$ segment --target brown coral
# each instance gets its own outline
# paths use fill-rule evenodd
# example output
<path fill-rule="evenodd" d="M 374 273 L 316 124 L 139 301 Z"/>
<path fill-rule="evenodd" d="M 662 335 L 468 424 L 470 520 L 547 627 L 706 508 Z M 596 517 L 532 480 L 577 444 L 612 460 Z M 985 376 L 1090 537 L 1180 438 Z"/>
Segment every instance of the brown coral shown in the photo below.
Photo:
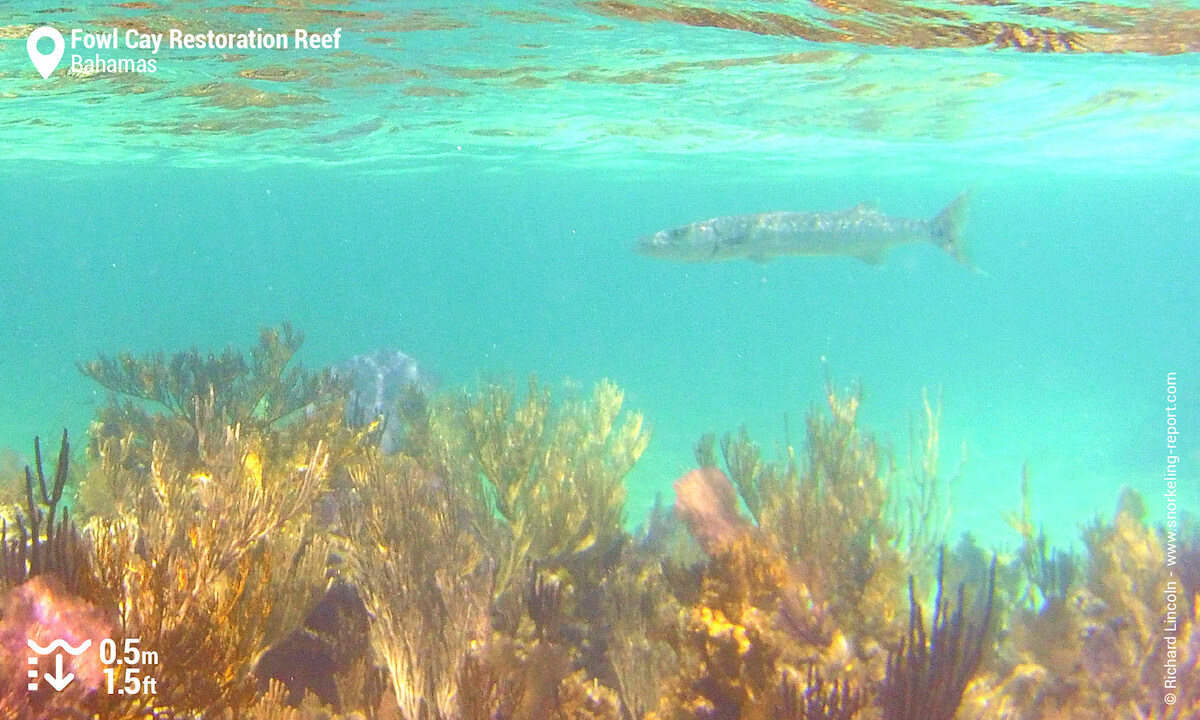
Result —
<path fill-rule="evenodd" d="M 10 527 L 7 520 L 0 521 L 0 591 L 20 585 L 29 579 L 41 575 L 52 575 L 70 592 L 81 596 L 90 601 L 104 603 L 108 597 L 105 588 L 96 581 L 91 563 L 91 554 L 87 541 L 81 537 L 63 502 L 64 493 L 70 472 L 70 445 L 68 435 L 64 429 L 54 473 L 48 480 L 43 462 L 40 439 L 34 440 L 34 465 L 24 469 L 24 507 L 16 510 L 14 525 Z"/>
<path fill-rule="evenodd" d="M 709 718 L 775 718 L 783 705 L 795 699 L 777 691 L 786 666 L 826 664 L 828 651 L 834 648 L 834 638 L 825 610 L 815 604 L 783 555 L 757 535 L 746 533 L 717 549 L 704 573 L 699 599 L 684 615 L 677 650 L 681 663 L 676 677 L 662 698 L 655 718 L 678 720 Z"/>
<path fill-rule="evenodd" d="M 883 648 L 897 641 L 901 633 L 898 620 L 905 571 L 921 573 L 933 543 L 940 541 L 943 521 L 942 483 L 937 471 L 939 409 L 925 398 L 924 431 L 914 434 L 914 449 L 907 477 L 893 472 L 888 453 L 877 439 L 858 425 L 859 395 L 841 396 L 829 388 L 825 409 L 814 408 L 807 417 L 807 445 L 801 449 L 788 444 L 780 461 L 766 461 L 745 431 L 725 435 L 719 447 L 733 485 L 756 521 L 761 536 L 786 556 L 798 581 L 835 620 L 862 679 L 874 682 L 883 676 Z M 699 443 L 696 456 L 702 462 L 715 460 L 712 437 Z M 700 533 L 703 542 L 703 525 L 693 521 Z M 730 511 L 715 517 L 737 517 Z"/>
<path fill-rule="evenodd" d="M 1040 606 L 1016 611 L 1010 622 L 1012 630 L 1002 651 L 1005 660 L 994 677 L 970 691 L 968 703 L 981 711 L 989 707 L 987 717 L 1007 717 L 1021 720 L 1044 717 L 1060 720 L 1083 720 L 1102 716 L 1120 719 L 1188 717 L 1190 701 L 1168 708 L 1163 703 L 1163 672 L 1171 649 L 1163 640 L 1163 603 L 1171 584 L 1161 536 L 1146 523 L 1144 505 L 1135 492 L 1125 490 L 1112 520 L 1096 520 L 1083 530 L 1087 556 L 1080 581 L 1069 583 L 1069 593 L 1050 592 Z M 1195 646 L 1192 611 L 1176 615 L 1174 659 L 1180 678 L 1181 698 L 1200 678 L 1195 667 L 1200 648 Z M 1037 573 L 1029 581 L 1037 585 Z"/>

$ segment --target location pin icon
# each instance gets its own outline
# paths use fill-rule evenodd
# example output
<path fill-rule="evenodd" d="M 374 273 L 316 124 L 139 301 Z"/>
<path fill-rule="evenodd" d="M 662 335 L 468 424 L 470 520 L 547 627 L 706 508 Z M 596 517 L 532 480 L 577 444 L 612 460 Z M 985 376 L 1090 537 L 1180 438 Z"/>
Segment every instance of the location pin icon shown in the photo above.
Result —
<path fill-rule="evenodd" d="M 58 65 L 64 53 L 65 44 L 63 36 L 55 28 L 48 26 L 43 26 L 34 30 L 27 39 L 27 50 L 31 60 L 35 67 L 44 79 L 48 78 Z M 54 46 L 50 53 L 41 53 L 38 48 L 38 42 L 44 38 L 48 38 L 52 40 Z"/>

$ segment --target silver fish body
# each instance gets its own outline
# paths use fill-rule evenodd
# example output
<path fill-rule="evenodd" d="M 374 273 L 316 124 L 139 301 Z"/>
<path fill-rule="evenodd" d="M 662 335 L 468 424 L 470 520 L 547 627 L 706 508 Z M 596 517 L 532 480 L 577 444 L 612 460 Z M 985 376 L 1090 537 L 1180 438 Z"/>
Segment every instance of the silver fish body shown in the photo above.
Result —
<path fill-rule="evenodd" d="M 965 209 L 965 197 L 961 195 L 931 220 L 893 217 L 865 204 L 834 212 L 776 212 L 718 217 L 655 233 L 638 240 L 636 251 L 648 257 L 687 262 L 710 262 L 743 258 L 765 263 L 774 257 L 840 255 L 852 256 L 873 264 L 881 263 L 886 251 L 897 245 L 918 242 L 929 242 L 943 249 L 964 265 L 969 263 L 962 244 L 961 231 Z"/>

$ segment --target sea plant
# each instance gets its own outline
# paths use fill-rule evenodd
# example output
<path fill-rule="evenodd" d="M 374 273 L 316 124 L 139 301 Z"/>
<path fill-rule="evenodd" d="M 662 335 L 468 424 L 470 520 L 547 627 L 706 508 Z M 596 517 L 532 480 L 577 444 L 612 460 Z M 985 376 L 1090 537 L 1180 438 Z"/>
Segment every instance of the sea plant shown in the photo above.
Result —
<path fill-rule="evenodd" d="M 725 519 L 714 521 L 721 528 L 735 528 L 735 532 L 711 534 L 714 540 L 706 544 L 710 559 L 701 572 L 699 589 L 678 596 L 693 596 L 683 613 L 673 648 L 679 660 L 675 677 L 667 684 L 656 711 L 648 717 L 664 720 L 685 720 L 707 718 L 776 718 L 809 711 L 830 711 L 836 717 L 855 712 L 849 701 L 827 695 L 825 686 L 808 688 L 797 690 L 791 676 L 798 667 L 813 668 L 818 674 L 836 678 L 833 683 L 841 689 L 854 662 L 845 637 L 832 623 L 827 608 L 814 597 L 789 559 L 759 529 Z M 717 468 L 705 468 L 686 475 L 675 487 L 694 487 L 677 504 L 705 503 L 721 493 L 699 493 L 694 486 L 729 483 Z M 684 519 L 692 527 L 730 510 L 689 513 Z"/>
<path fill-rule="evenodd" d="M 303 335 L 294 331 L 290 324 L 285 323 L 277 328 L 262 328 L 258 345 L 248 356 L 229 346 L 220 355 L 205 354 L 195 348 L 167 355 L 161 352 L 139 357 L 126 352 L 113 356 L 103 355 L 80 366 L 83 372 L 108 390 L 118 395 L 145 401 L 188 423 L 197 435 L 208 421 L 226 425 L 271 427 L 316 402 L 331 388 L 327 373 L 311 373 L 292 363 L 303 342 Z M 197 401 L 211 397 L 211 408 L 202 409 Z"/>
<path fill-rule="evenodd" d="M 679 658 L 679 669 L 660 700 L 658 709 L 650 716 L 654 720 L 699 720 L 703 718 L 767 718 L 780 676 L 780 661 L 783 650 L 776 614 L 789 577 L 786 559 L 748 536 L 737 537 L 719 547 L 704 574 L 702 588 L 696 603 L 684 610 L 675 651 Z"/>
<path fill-rule="evenodd" d="M 1052 546 L 1043 527 L 1039 526 L 1035 532 L 1032 507 L 1030 472 L 1027 465 L 1022 465 L 1020 487 L 1021 503 L 1019 512 L 1005 514 L 1008 524 L 1019 534 L 1021 541 L 1017 556 L 1022 586 L 1019 590 L 1018 604 L 1025 604 L 1036 610 L 1049 605 L 1065 603 L 1071 594 L 1076 590 L 1082 575 L 1077 558 L 1069 552 Z"/>
<path fill-rule="evenodd" d="M 1162 539 L 1147 522 L 1144 502 L 1134 490 L 1127 489 L 1122 493 L 1114 519 L 1108 523 L 1098 519 L 1084 529 L 1083 539 L 1087 552 L 1085 588 L 1092 600 L 1086 624 L 1089 629 L 1083 651 L 1083 666 L 1088 682 L 1103 704 L 1133 713 L 1137 709 L 1143 711 L 1151 703 L 1150 690 L 1162 667 L 1165 649 L 1160 641 L 1163 597 L 1169 578 Z"/>
<path fill-rule="evenodd" d="M 64 428 L 57 460 L 53 474 L 48 476 L 43 461 L 40 438 L 34 439 L 34 464 L 24 469 L 24 508 L 17 508 L 12 526 L 5 520 L 0 520 L 0 594 L 39 575 L 53 575 L 67 591 L 90 600 L 100 600 L 104 595 L 103 589 L 96 584 L 90 561 L 90 548 L 81 536 L 62 501 L 69 476 L 70 448 L 68 434 Z"/>
<path fill-rule="evenodd" d="M 938 471 L 940 406 L 924 398 L 924 431 L 914 431 L 910 473 L 903 477 L 894 471 L 889 453 L 871 433 L 860 428 L 857 417 L 862 395 L 856 392 L 845 397 L 828 388 L 825 410 L 814 408 L 806 418 L 806 446 L 798 447 L 786 440 L 779 461 L 767 461 L 744 429 L 724 436 L 720 442 L 721 456 L 737 493 L 760 530 L 787 555 L 812 591 L 825 601 L 841 627 L 854 631 L 863 649 L 894 639 L 903 576 L 906 570 L 918 571 L 925 565 L 932 544 L 940 541 L 945 522 L 944 485 Z M 716 461 L 711 435 L 697 444 L 697 459 L 702 463 Z M 836 570 L 826 559 L 839 558 Z"/>
<path fill-rule="evenodd" d="M 580 670 L 588 677 L 612 672 L 604 653 L 614 630 L 594 621 L 609 595 L 606 583 L 629 537 L 623 526 L 624 478 L 648 442 L 640 415 L 622 412 L 623 394 L 610 382 L 600 382 L 590 397 L 552 401 L 549 391 L 532 379 L 523 397 L 504 385 L 486 384 L 476 390 L 406 404 L 404 441 L 397 459 L 433 487 L 450 506 L 438 513 L 451 518 L 458 542 L 472 541 L 481 557 L 465 564 L 467 569 L 486 566 L 486 597 L 476 603 L 491 608 L 491 622 L 502 635 L 497 648 L 474 660 L 460 653 L 434 673 L 445 683 L 456 682 L 451 666 L 482 667 L 504 685 L 533 675 L 586 705 L 586 695 L 572 691 Z M 403 699 L 412 712 L 446 712 L 419 708 L 437 706 L 438 690 L 420 687 Z M 513 712 L 560 713 L 567 707 L 531 697 L 519 702 Z M 394 674 L 403 676 L 414 663 L 401 659 Z M 413 536 L 412 543 L 425 542 L 438 532 L 429 527 L 425 537 Z M 487 706 L 488 700 L 475 695 L 470 702 Z M 392 589 L 385 597 L 398 598 L 405 594 Z M 386 595 L 367 589 L 367 599 Z M 506 656 L 525 660 L 495 661 Z M 408 525 L 423 527 L 416 518 Z M 395 539 L 387 546 L 402 547 Z"/>
<path fill-rule="evenodd" d="M 631 537 L 623 525 L 624 479 L 649 442 L 640 414 L 623 411 L 623 393 L 611 382 L 601 381 L 589 396 L 570 395 L 554 403 L 549 392 L 532 377 L 523 397 L 507 386 L 489 382 L 476 389 L 434 398 L 426 403 L 409 403 L 402 452 L 429 474 L 455 489 L 458 513 L 466 518 L 486 549 L 494 570 L 492 619 L 498 631 L 526 643 L 530 640 L 522 628 L 524 579 L 530 566 L 560 587 L 558 639 L 568 638 L 568 646 L 555 646 L 568 654 L 571 668 L 614 682 L 606 655 L 613 629 L 595 621 L 607 600 L 607 583 Z"/>
<path fill-rule="evenodd" d="M 1200 682 L 1200 643 L 1196 640 L 1194 607 L 1182 592 L 1176 592 L 1177 610 L 1174 620 L 1174 648 L 1164 642 L 1164 603 L 1168 591 L 1181 591 L 1182 583 L 1172 584 L 1162 534 L 1146 523 L 1144 503 L 1135 491 L 1124 490 L 1112 519 L 1097 518 L 1083 529 L 1086 553 L 1064 599 L 1054 589 L 1042 603 L 1016 611 L 1007 624 L 1011 627 L 1000 649 L 1001 658 L 992 677 L 971 692 L 970 707 L 986 720 L 995 718 L 1077 720 L 1105 717 L 1121 720 L 1194 718 L 1200 698 L 1190 690 Z M 1163 703 L 1163 669 L 1172 651 L 1177 671 L 1179 704 L 1169 707 Z M 1025 522 L 1026 538 L 1034 536 Z M 1062 577 L 1057 571 L 1049 573 L 1050 578 Z M 1036 571 L 1041 561 L 1030 564 Z"/>
<path fill-rule="evenodd" d="M 220 441 L 208 435 L 201 466 L 194 466 L 190 452 L 177 455 L 164 443 L 154 443 L 152 461 L 134 478 L 127 458 L 104 456 L 100 473 L 114 478 L 106 487 L 123 489 L 126 495 L 110 504 L 125 509 L 117 515 L 93 517 L 86 528 L 95 546 L 95 566 L 99 580 L 114 591 L 120 636 L 137 638 L 160 656 L 158 706 L 209 717 L 247 706 L 256 689 L 251 673 L 261 653 L 296 627 L 324 590 L 328 542 L 313 532 L 308 512 L 324 481 L 329 459 L 319 444 L 300 465 L 264 461 L 262 446 L 229 427 Z"/>
<path fill-rule="evenodd" d="M 639 720 L 655 707 L 665 685 L 675 672 L 679 659 L 672 644 L 676 637 L 677 625 L 682 607 L 669 588 L 662 557 L 653 555 L 640 546 L 631 545 L 624 551 L 620 564 L 608 575 L 599 615 L 599 624 L 609 629 L 604 647 L 604 657 L 609 669 L 603 674 L 610 678 L 619 700 L 622 720 Z"/>
<path fill-rule="evenodd" d="M 647 433 L 611 382 L 558 402 L 534 380 L 524 394 L 500 385 L 405 402 L 401 452 L 387 457 L 369 449 L 369 428 L 346 428 L 338 384 L 292 365 L 300 337 L 285 326 L 265 331 L 253 352 L 102 357 L 84 370 L 115 394 L 94 423 L 82 503 L 91 515 L 80 532 L 67 512 L 71 453 L 65 435 L 53 470 L 36 441 L 31 464 L 14 485 L 20 499 L 0 529 L 0 673 L 0 716 L 131 720 L 138 718 L 297 720 L 852 720 L 1035 720 L 1196 720 L 1200 715 L 1197 531 L 1186 522 L 1178 535 L 1177 584 L 1167 575 L 1169 536 L 1149 525 L 1137 494 L 1125 492 L 1116 513 L 1084 528 L 1085 557 L 1056 549 L 1032 519 L 1025 480 L 1017 551 L 999 563 L 973 541 L 940 556 L 930 612 L 919 579 L 942 535 L 946 516 L 938 458 L 940 405 L 926 397 L 905 472 L 858 420 L 859 396 L 828 393 L 825 406 L 809 413 L 803 447 L 786 438 L 778 459 L 768 459 L 746 430 L 701 439 L 696 453 L 703 466 L 679 479 L 673 513 L 660 504 L 642 536 L 623 529 L 624 477 L 646 446 Z M 10 661 L 27 635 L 53 631 L 77 637 L 137 637 L 160 657 L 156 697 L 121 698 L 95 693 L 95 669 L 79 665 L 77 692 L 48 699 L 23 692 L 23 663 Z M 337 661 L 317 682 L 282 685 L 270 679 L 288 675 L 285 637 L 310 639 Z M 354 618 L 324 623 L 310 611 L 331 582 L 355 607 Z M 1152 689 L 1170 649 L 1179 672 L 1178 703 L 1169 707 Z M 1175 647 L 1161 643 L 1163 591 L 1179 593 Z M 280 650 L 274 672 L 259 662 L 270 647 Z M 899 610 L 908 574 L 908 627 Z"/>
<path fill-rule="evenodd" d="M 894 482 L 891 495 L 893 502 L 892 515 L 898 528 L 900 544 L 906 553 L 909 567 L 919 571 L 933 566 L 944 544 L 951 511 L 947 496 L 950 490 L 958 481 L 966 462 L 967 450 L 965 440 L 961 446 L 957 468 L 947 479 L 941 472 L 941 429 L 942 406 L 940 394 L 932 400 L 926 389 L 923 393 L 920 420 L 910 422 L 910 438 L 906 472 Z"/>
<path fill-rule="evenodd" d="M 860 690 L 853 687 L 849 682 L 837 680 L 831 683 L 826 682 L 815 668 L 809 668 L 806 680 L 802 680 L 800 675 L 792 671 L 786 671 L 780 681 L 778 692 L 779 698 L 778 712 L 776 716 L 779 720 L 852 720 L 867 704 L 867 696 Z"/>
<path fill-rule="evenodd" d="M 502 521 L 503 549 L 497 572 L 497 593 L 505 591 L 527 559 L 564 566 L 574 558 L 591 551 L 607 552 L 626 537 L 623 525 L 624 479 L 646 447 L 649 439 L 640 413 L 622 413 L 623 393 L 611 382 L 601 381 L 588 400 L 568 399 L 554 406 L 547 391 L 532 378 L 524 398 L 519 400 L 510 388 L 494 384 L 460 396 L 454 408 L 463 430 L 461 441 L 485 482 L 484 495 Z"/>
<path fill-rule="evenodd" d="M 956 601 L 953 606 L 944 593 L 944 553 L 939 560 L 933 613 L 927 627 L 922 606 L 917 598 L 915 584 L 911 577 L 909 583 L 910 613 L 909 628 L 898 649 L 890 654 L 886 674 L 878 699 L 885 720 L 953 720 L 962 702 L 964 693 L 977 672 L 988 642 L 995 589 L 995 567 L 993 563 L 987 587 L 980 597 L 981 608 L 970 616 L 966 607 L 964 586 L 959 586 Z"/>
<path fill-rule="evenodd" d="M 365 464 L 351 470 L 355 496 L 342 506 L 343 524 L 350 542 L 346 550 L 350 576 L 358 588 L 371 615 L 371 643 L 388 672 L 401 720 L 456 720 L 460 711 L 458 683 L 474 644 L 489 637 L 488 610 L 492 587 L 492 572 L 485 560 L 481 539 L 471 525 L 453 483 L 441 481 L 405 455 L 386 458 L 372 452 Z"/>
<path fill-rule="evenodd" d="M 316 443 L 321 441 L 335 466 L 358 449 L 357 441 L 366 430 L 351 431 L 342 420 L 346 389 L 326 371 L 310 372 L 294 361 L 304 339 L 287 324 L 261 329 L 258 344 L 246 354 L 230 346 L 217 355 L 194 349 L 172 353 L 102 355 L 80 366 L 81 371 L 110 392 L 109 402 L 100 408 L 90 429 L 89 456 L 121 455 L 131 467 L 150 464 L 156 442 L 169 446 L 179 465 L 186 471 L 203 465 L 205 448 L 219 446 L 227 428 L 236 428 L 243 437 L 262 441 L 260 451 L 270 461 L 303 462 L 304 456 Z"/>

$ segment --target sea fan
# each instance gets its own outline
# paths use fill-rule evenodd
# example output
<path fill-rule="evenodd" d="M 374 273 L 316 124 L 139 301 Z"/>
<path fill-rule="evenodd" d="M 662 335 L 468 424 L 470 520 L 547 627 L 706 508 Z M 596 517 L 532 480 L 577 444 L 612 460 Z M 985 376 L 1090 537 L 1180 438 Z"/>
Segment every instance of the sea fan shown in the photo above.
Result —
<path fill-rule="evenodd" d="M 965 611 L 964 586 L 959 585 L 957 604 L 951 608 L 944 594 L 944 550 L 939 559 L 936 596 L 933 616 L 928 632 L 925 625 L 923 608 L 916 598 L 915 586 L 911 577 L 909 587 L 911 612 L 908 634 L 896 652 L 890 655 L 885 679 L 879 698 L 885 720 L 953 720 L 968 684 L 973 679 L 985 648 L 993 607 L 996 565 L 993 559 L 982 609 L 975 618 L 969 618 Z"/>

